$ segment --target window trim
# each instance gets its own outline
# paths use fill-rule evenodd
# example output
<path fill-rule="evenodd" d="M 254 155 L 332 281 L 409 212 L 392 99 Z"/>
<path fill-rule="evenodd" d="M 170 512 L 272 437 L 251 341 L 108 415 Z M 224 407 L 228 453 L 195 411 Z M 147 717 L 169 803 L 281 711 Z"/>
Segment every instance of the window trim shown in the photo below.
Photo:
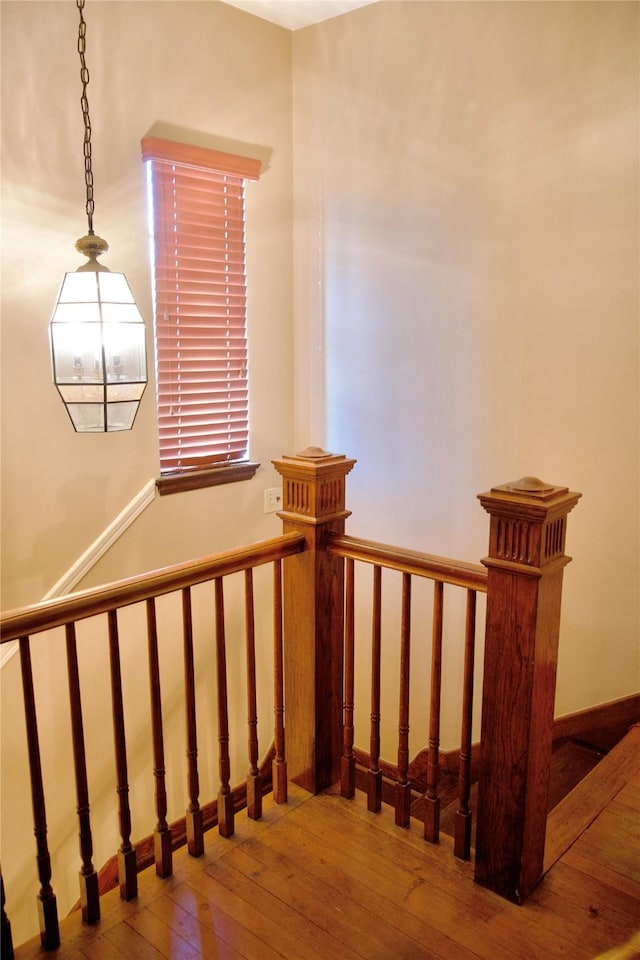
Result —
<path fill-rule="evenodd" d="M 261 168 L 261 160 L 150 136 L 141 140 L 143 162 L 174 163 L 181 166 L 200 168 L 217 175 L 223 174 L 242 181 L 259 179 Z M 161 472 L 156 484 L 159 493 L 162 495 L 253 478 L 260 465 L 248 459 L 240 460 L 223 460 L 218 464 L 214 463 L 181 467 L 175 470 L 162 469 L 163 458 L 161 453 Z M 158 345 L 158 332 L 156 328 L 157 298 L 155 292 L 155 252 L 154 248 L 154 347 L 157 357 Z M 158 384 L 156 384 L 156 425 L 160 428 L 158 401 Z M 246 212 L 243 201 L 243 233 L 246 226 Z M 246 292 L 246 269 L 243 265 L 243 273 Z M 245 304 L 244 321 L 246 331 L 247 313 Z M 249 412 L 248 394 L 245 411 Z M 247 425 L 247 441 L 249 442 L 249 429 Z"/>
<path fill-rule="evenodd" d="M 156 486 L 160 495 L 165 495 L 251 479 L 260 467 L 260 463 L 249 461 L 238 461 L 219 466 L 165 474 L 156 479 Z"/>

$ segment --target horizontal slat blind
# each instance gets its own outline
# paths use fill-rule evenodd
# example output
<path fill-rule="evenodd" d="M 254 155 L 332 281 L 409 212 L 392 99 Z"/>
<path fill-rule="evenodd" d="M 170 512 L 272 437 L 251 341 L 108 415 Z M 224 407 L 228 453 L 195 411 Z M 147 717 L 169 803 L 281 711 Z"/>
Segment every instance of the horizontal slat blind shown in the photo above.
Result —
<path fill-rule="evenodd" d="M 161 474 L 168 474 L 248 459 L 248 406 L 244 197 L 245 180 L 259 178 L 260 161 L 154 138 L 142 140 L 143 159 L 149 164 L 153 227 L 157 395 Z"/>

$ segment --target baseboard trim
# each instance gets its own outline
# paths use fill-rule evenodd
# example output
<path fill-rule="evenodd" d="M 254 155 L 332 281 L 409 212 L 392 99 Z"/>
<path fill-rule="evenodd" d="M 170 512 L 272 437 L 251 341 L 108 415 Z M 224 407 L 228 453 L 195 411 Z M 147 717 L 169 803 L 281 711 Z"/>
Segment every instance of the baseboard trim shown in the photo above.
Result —
<path fill-rule="evenodd" d="M 605 754 L 624 737 L 633 724 L 640 722 L 640 694 L 634 694 L 629 696 L 601 704 L 573 713 L 556 718 L 553 727 L 553 744 L 555 749 L 568 739 L 587 743 Z M 428 747 L 418 753 L 409 766 L 409 780 L 421 789 L 425 789 L 428 755 Z M 439 758 L 440 770 L 452 775 L 457 775 L 459 768 L 459 750 L 440 751 Z M 473 743 L 471 750 L 471 781 L 477 780 L 480 760 L 480 743 Z"/>
<path fill-rule="evenodd" d="M 632 725 L 640 721 L 640 693 L 638 693 L 570 714 L 564 715 L 554 720 L 553 735 L 554 745 L 558 745 L 568 739 L 583 741 L 603 752 L 608 752 L 625 735 Z"/>

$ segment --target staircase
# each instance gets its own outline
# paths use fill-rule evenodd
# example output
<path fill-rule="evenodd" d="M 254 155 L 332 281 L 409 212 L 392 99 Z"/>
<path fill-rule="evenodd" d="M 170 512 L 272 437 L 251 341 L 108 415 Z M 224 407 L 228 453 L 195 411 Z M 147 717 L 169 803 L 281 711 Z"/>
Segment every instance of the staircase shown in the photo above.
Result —
<path fill-rule="evenodd" d="M 591 745 L 577 741 L 569 740 L 557 746 L 552 755 L 548 807 L 548 813 L 584 779 L 603 757 L 603 753 Z M 451 774 L 445 774 L 443 778 L 441 799 L 443 807 L 440 818 L 440 830 L 452 838 L 455 834 L 455 815 L 458 808 L 457 794 L 457 777 Z M 473 818 L 472 844 L 474 843 L 478 785 L 476 780 L 471 787 L 470 802 Z M 421 816 L 418 801 L 416 812 L 416 816 Z"/>

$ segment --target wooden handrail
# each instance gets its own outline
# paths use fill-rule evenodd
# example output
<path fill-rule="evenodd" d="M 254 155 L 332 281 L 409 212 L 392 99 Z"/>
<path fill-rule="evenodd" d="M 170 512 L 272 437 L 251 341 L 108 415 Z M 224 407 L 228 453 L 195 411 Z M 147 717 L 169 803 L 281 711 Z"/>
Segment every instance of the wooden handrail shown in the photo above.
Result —
<path fill-rule="evenodd" d="M 0 643 L 4 644 L 20 638 L 153 598 L 210 580 L 291 556 L 305 550 L 305 537 L 299 534 L 289 533 L 254 544 L 163 568 L 150 573 L 118 581 L 100 588 L 94 588 L 64 597 L 3 613 L 0 622 Z"/>
<path fill-rule="evenodd" d="M 334 555 L 375 564 L 404 573 L 416 575 L 481 592 L 487 592 L 487 571 L 483 566 L 393 546 L 345 535 L 329 535 L 327 542 L 327 551 Z"/>

